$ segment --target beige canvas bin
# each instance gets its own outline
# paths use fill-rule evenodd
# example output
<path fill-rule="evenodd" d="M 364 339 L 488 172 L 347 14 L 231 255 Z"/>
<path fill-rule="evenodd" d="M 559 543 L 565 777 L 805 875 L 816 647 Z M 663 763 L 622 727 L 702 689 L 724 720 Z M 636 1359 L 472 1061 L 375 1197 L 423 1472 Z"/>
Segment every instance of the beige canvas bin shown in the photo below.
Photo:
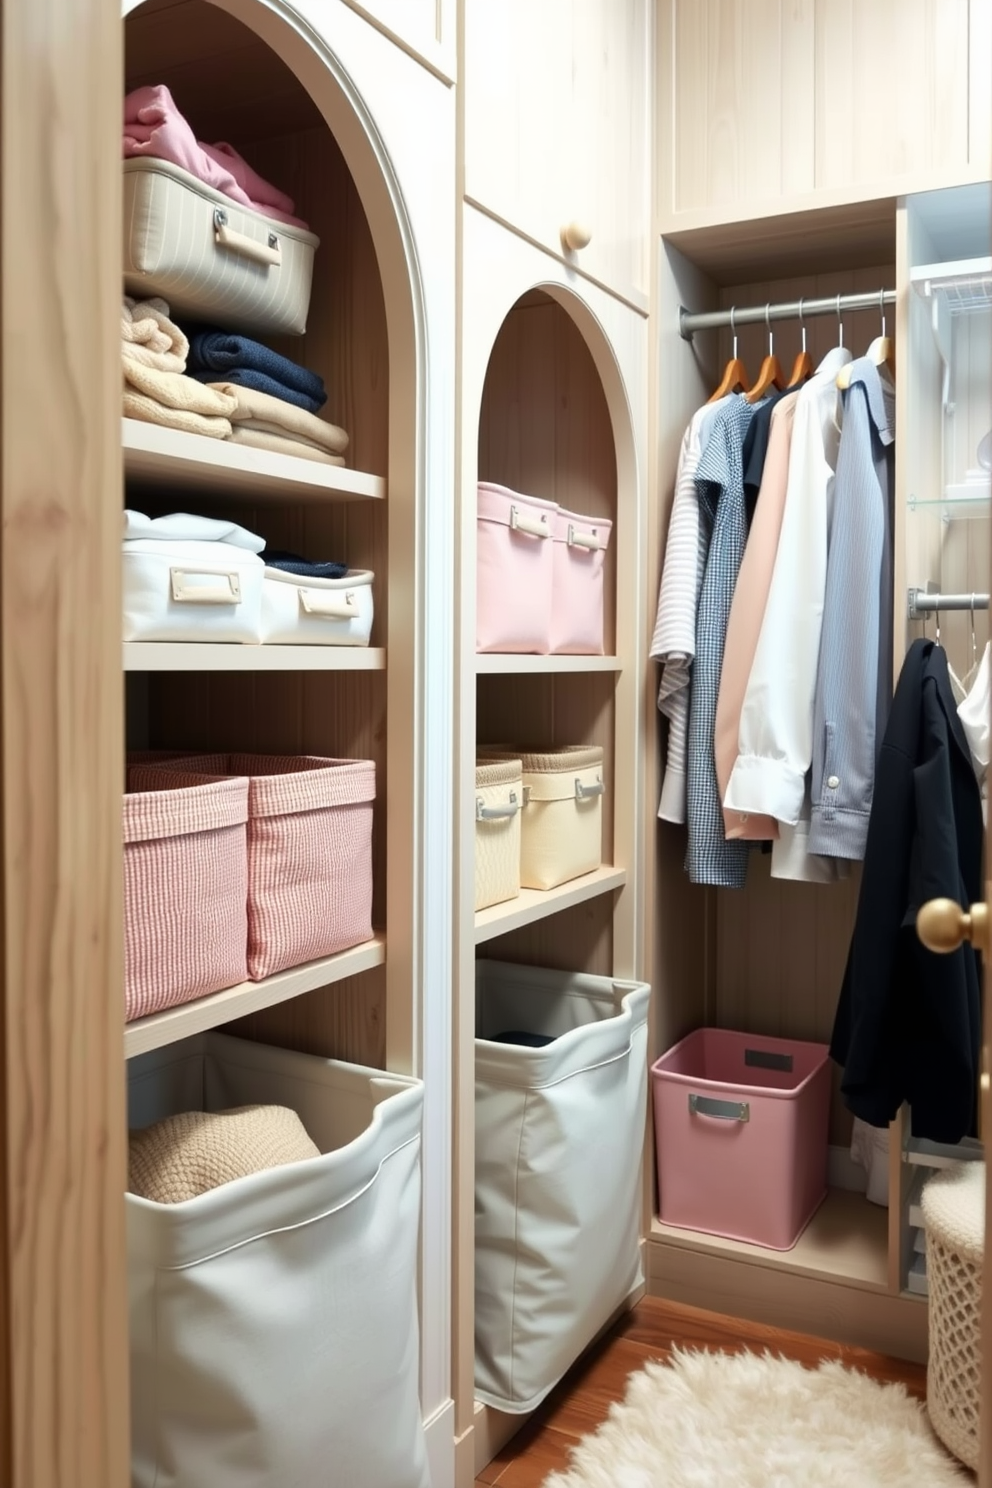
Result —
<path fill-rule="evenodd" d="M 521 811 L 523 799 L 522 769 L 520 759 L 477 762 L 475 781 L 475 910 L 518 897 L 521 886 Z"/>
<path fill-rule="evenodd" d="M 155 294 L 166 299 L 173 315 L 194 317 L 235 331 L 302 334 L 306 329 L 314 256 L 319 240 L 315 235 L 237 203 L 171 162 L 144 156 L 123 161 L 123 245 L 124 282 L 127 292 L 143 300 Z"/>
<path fill-rule="evenodd" d="M 524 802 L 521 818 L 521 887 L 548 890 L 599 867 L 602 862 L 602 799 L 605 789 L 602 746 L 576 745 L 529 753 L 497 745 L 480 749 L 478 758 L 492 760 L 515 757 L 521 759 Z"/>

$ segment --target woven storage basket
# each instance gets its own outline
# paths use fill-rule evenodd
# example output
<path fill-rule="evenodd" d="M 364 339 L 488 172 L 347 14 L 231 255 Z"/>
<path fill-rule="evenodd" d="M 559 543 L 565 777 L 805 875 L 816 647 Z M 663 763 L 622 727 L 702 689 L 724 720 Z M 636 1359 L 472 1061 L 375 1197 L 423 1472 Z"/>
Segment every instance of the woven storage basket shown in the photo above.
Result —
<path fill-rule="evenodd" d="M 521 887 L 548 890 L 600 867 L 602 859 L 603 748 L 595 745 L 566 746 L 530 754 L 499 745 L 480 747 L 477 762 L 520 758 L 525 802 L 521 818 Z"/>
<path fill-rule="evenodd" d="M 248 780 L 243 778 L 216 778 L 189 770 L 188 766 L 129 766 L 123 808 L 125 937 L 125 1016 L 128 1021 L 241 982 L 246 978 Z"/>
<path fill-rule="evenodd" d="M 922 1193 L 922 1207 L 927 1243 L 927 1261 L 929 1324 L 929 1352 L 927 1378 L 927 1408 L 934 1430 L 951 1452 L 974 1471 L 978 1469 L 980 1444 L 981 1350 L 980 1329 L 984 1240 L 985 1162 L 974 1161 L 954 1165 L 930 1178 Z"/>
<path fill-rule="evenodd" d="M 523 797 L 521 763 L 519 759 L 477 763 L 475 779 L 475 910 L 517 897 L 520 892 L 520 815 Z"/>
<path fill-rule="evenodd" d="M 219 754 L 194 756 L 183 765 L 218 773 L 248 777 L 248 976 L 255 981 L 308 961 L 325 957 L 372 938 L 372 822 L 375 793 L 374 761 L 302 756 Z"/>

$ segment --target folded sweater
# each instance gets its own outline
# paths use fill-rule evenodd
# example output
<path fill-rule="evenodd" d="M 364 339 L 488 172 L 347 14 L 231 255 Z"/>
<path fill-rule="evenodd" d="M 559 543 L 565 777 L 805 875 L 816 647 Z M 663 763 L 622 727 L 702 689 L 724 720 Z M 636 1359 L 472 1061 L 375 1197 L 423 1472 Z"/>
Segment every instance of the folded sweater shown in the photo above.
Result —
<path fill-rule="evenodd" d="M 162 84 L 138 88 L 125 96 L 122 140 L 124 158 L 147 156 L 168 161 L 184 169 L 201 181 L 239 203 L 292 226 L 307 229 L 307 223 L 294 216 L 294 204 L 291 198 L 258 175 L 229 143 L 223 142 L 208 146 L 197 140 L 190 125 L 176 105 L 168 88 Z"/>
<path fill-rule="evenodd" d="M 284 436 L 249 427 L 243 423 L 229 426 L 231 430 L 230 443 L 261 449 L 340 467 L 346 464 L 343 456 L 331 454 L 326 449 L 296 437 Z"/>
<path fill-rule="evenodd" d="M 189 331 L 188 371 L 199 380 L 211 382 L 221 379 L 293 403 L 315 414 L 327 400 L 323 379 L 317 374 L 280 355 L 264 345 L 247 337 L 211 328 L 200 327 Z"/>
<path fill-rule="evenodd" d="M 169 317 L 169 308 L 165 301 L 156 297 L 141 302 L 125 296 L 122 301 L 121 331 L 123 352 L 126 356 L 162 372 L 181 373 L 185 372 L 188 350 L 188 341 L 185 335 Z"/>
<path fill-rule="evenodd" d="M 348 435 L 344 430 L 284 399 L 232 383 L 217 381 L 208 385 L 236 400 L 236 407 L 230 416 L 233 423 L 239 426 L 277 435 L 283 438 L 293 438 L 326 450 L 329 454 L 342 454 L 348 446 Z"/>

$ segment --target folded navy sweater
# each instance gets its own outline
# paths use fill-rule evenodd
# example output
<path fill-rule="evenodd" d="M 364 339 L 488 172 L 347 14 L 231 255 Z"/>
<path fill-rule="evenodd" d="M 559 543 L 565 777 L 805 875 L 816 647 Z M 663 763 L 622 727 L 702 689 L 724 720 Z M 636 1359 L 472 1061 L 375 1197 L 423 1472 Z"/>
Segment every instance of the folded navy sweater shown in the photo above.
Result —
<path fill-rule="evenodd" d="M 202 382 L 227 381 L 281 398 L 316 414 L 328 400 L 322 377 L 250 338 L 211 328 L 191 328 L 187 331 L 190 345 L 186 373 Z"/>
<path fill-rule="evenodd" d="M 263 554 L 266 566 L 276 568 L 294 575 L 307 578 L 336 579 L 344 577 L 348 571 L 348 564 L 330 561 L 324 562 L 310 562 L 295 554 L 280 550 L 268 550 Z"/>

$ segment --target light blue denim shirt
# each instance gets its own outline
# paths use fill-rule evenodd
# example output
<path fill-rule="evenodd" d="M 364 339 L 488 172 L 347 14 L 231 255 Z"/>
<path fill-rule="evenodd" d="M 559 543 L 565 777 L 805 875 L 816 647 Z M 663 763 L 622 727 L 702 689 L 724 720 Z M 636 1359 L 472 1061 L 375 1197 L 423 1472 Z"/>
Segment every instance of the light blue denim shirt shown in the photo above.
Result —
<path fill-rule="evenodd" d="M 872 361 L 864 357 L 852 363 L 849 386 L 844 395 L 843 419 L 829 527 L 824 610 L 815 696 L 811 792 L 812 808 L 808 847 L 810 854 L 855 860 L 864 858 L 877 758 L 891 697 L 892 647 L 892 520 L 894 437 L 894 389 Z"/>

